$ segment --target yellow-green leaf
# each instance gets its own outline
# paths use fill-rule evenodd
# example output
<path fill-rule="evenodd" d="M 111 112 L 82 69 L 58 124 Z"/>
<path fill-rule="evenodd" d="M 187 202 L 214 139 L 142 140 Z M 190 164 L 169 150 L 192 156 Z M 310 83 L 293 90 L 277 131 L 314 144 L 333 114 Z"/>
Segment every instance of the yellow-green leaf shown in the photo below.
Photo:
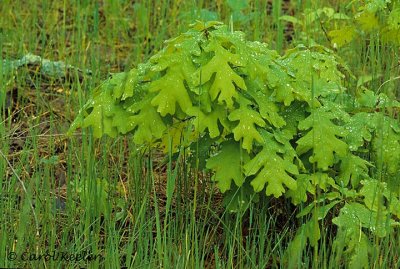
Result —
<path fill-rule="evenodd" d="M 328 32 L 328 36 L 331 38 L 331 42 L 334 47 L 341 47 L 346 44 L 350 43 L 354 38 L 356 36 L 356 32 L 354 27 L 350 26 L 345 26 L 341 29 L 333 30 Z"/>

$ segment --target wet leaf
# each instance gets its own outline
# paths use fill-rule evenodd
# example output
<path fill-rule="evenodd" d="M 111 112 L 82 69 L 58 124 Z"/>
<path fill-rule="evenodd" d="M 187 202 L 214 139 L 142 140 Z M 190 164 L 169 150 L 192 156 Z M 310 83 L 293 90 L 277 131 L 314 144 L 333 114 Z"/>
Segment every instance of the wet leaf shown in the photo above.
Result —
<path fill-rule="evenodd" d="M 213 179 L 217 182 L 218 186 L 223 193 L 231 188 L 231 181 L 233 180 L 238 187 L 242 186 L 245 178 L 242 169 L 242 165 L 248 161 L 249 157 L 247 153 L 241 149 L 239 143 L 228 141 L 221 144 L 221 149 L 217 155 L 213 156 L 207 160 L 206 168 L 215 170 L 215 173 Z"/>
<path fill-rule="evenodd" d="M 232 131 L 234 135 L 235 140 L 239 141 L 243 138 L 242 147 L 250 152 L 253 146 L 253 140 L 262 143 L 262 138 L 260 134 L 256 128 L 256 126 L 264 127 L 265 123 L 264 121 L 258 112 L 250 108 L 249 106 L 251 102 L 245 98 L 241 98 L 239 102 L 240 103 L 240 107 L 229 114 L 228 119 L 231 121 L 239 121 L 239 123 L 234 127 Z"/>
<path fill-rule="evenodd" d="M 323 109 L 316 109 L 306 119 L 299 123 L 299 130 L 306 130 L 311 129 L 304 137 L 300 138 L 297 142 L 298 145 L 296 149 L 297 153 L 300 155 L 312 150 L 313 154 L 310 158 L 310 163 L 317 163 L 317 167 L 323 170 L 326 170 L 335 163 L 335 155 L 338 155 L 342 157 L 346 156 L 348 145 L 339 138 L 344 136 L 343 127 L 336 125 L 331 121 L 334 117 L 333 113 L 328 112 Z"/>

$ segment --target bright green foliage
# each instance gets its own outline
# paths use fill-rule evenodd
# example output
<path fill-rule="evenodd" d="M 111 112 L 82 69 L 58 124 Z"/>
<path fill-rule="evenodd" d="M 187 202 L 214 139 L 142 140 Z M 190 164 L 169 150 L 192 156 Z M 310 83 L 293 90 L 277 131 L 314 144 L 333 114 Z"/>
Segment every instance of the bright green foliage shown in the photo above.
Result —
<path fill-rule="evenodd" d="M 315 46 L 313 50 L 307 50 L 299 46 L 299 47 L 289 51 L 281 61 L 282 65 L 291 67 L 291 69 L 295 71 L 294 76 L 297 78 L 292 82 L 293 92 L 297 100 L 308 102 L 312 107 L 315 100 L 311 99 L 321 96 L 325 97 L 329 95 L 342 93 L 345 89 L 342 82 L 344 76 L 338 69 L 339 61 L 331 51 L 321 46 Z"/>
<path fill-rule="evenodd" d="M 398 121 L 394 119 L 381 115 L 377 119 L 378 119 L 376 136 L 373 142 L 373 149 L 375 153 L 377 162 L 385 170 L 391 175 L 397 175 L 400 169 L 400 130 Z"/>
<path fill-rule="evenodd" d="M 385 189 L 385 183 L 381 183 L 375 180 L 364 180 L 366 181 L 362 181 L 363 186 L 360 190 L 360 194 L 365 197 L 364 198 L 364 202 L 367 207 L 371 210 L 377 211 L 378 210 L 383 210 L 380 212 L 385 212 L 384 199 L 383 192 Z"/>
<path fill-rule="evenodd" d="M 239 108 L 235 110 L 229 115 L 228 119 L 231 121 L 239 121 L 236 127 L 234 127 L 232 131 L 234 135 L 235 140 L 239 141 L 243 139 L 242 147 L 250 152 L 252 150 L 253 140 L 255 140 L 260 143 L 262 143 L 262 138 L 260 134 L 255 127 L 258 126 L 265 127 L 265 123 L 258 112 L 251 109 L 249 106 L 252 102 L 242 97 L 239 101 Z"/>
<path fill-rule="evenodd" d="M 216 155 L 208 159 L 206 167 L 215 171 L 214 180 L 217 181 L 218 186 L 223 193 L 231 188 L 231 181 L 233 180 L 237 186 L 241 186 L 244 181 L 244 175 L 242 170 L 242 165 L 248 161 L 249 157 L 245 151 L 242 151 L 239 144 L 231 141 L 228 141 L 221 144 L 221 151 Z"/>
<path fill-rule="evenodd" d="M 399 31 L 400 29 L 400 8 L 398 5 L 396 8 L 391 11 L 387 20 L 388 26 L 388 27 L 390 30 Z"/>
<path fill-rule="evenodd" d="M 158 92 L 158 95 L 153 98 L 151 104 L 159 108 L 156 110 L 163 116 L 168 114 L 173 115 L 175 114 L 176 104 L 179 104 L 181 110 L 185 111 L 191 107 L 192 105 L 189 95 L 185 86 L 191 75 L 195 69 L 194 64 L 190 57 L 192 53 L 196 55 L 200 53 L 198 44 L 195 40 L 185 39 L 180 42 L 179 37 L 175 40 L 171 40 L 166 49 L 169 53 L 163 53 L 154 55 L 150 61 L 156 65 L 152 66 L 152 71 L 156 71 L 158 72 L 165 71 L 165 74 L 160 78 L 151 82 L 149 89 L 149 92 Z"/>
<path fill-rule="evenodd" d="M 354 28 L 350 26 L 347 26 L 340 29 L 330 31 L 329 34 L 330 39 L 331 37 L 331 42 L 339 47 L 341 47 L 351 42 L 354 38 L 356 34 L 356 32 Z"/>
<path fill-rule="evenodd" d="M 284 147 L 274 140 L 273 136 L 269 136 L 265 140 L 263 148 L 253 159 L 244 165 L 245 174 L 248 176 L 256 175 L 251 184 L 256 192 L 263 190 L 266 184 L 266 195 L 270 195 L 272 194 L 276 197 L 280 197 L 285 191 L 283 184 L 293 191 L 297 188 L 297 184 L 294 178 L 288 174 L 297 175 L 298 171 L 297 166 L 293 164 L 293 159 L 285 156 L 282 158 L 279 154 L 285 153 Z"/>
<path fill-rule="evenodd" d="M 318 221 L 316 219 L 312 219 L 308 221 L 298 229 L 294 238 L 290 243 L 288 247 L 284 256 L 284 260 L 286 263 L 284 267 L 287 268 L 297 268 L 301 262 L 300 258 L 301 256 L 301 252 L 306 248 L 308 241 L 312 246 L 316 247 L 321 236 L 321 234 Z"/>
<path fill-rule="evenodd" d="M 371 113 L 360 112 L 351 117 L 350 121 L 345 125 L 347 132 L 345 139 L 346 143 L 348 144 L 351 151 L 355 151 L 359 148 L 363 146 L 365 141 L 370 142 L 372 138 L 372 132 L 376 127 L 376 122 L 375 115 Z"/>
<path fill-rule="evenodd" d="M 291 199 L 292 203 L 296 205 L 307 201 L 307 193 L 315 194 L 315 186 L 312 185 L 310 181 L 310 176 L 305 174 L 301 174 L 297 176 L 296 184 L 297 182 L 297 188 L 293 190 L 287 190 L 285 194 L 286 197 Z"/>
<path fill-rule="evenodd" d="M 191 102 L 183 81 L 182 78 L 177 78 L 176 73 L 173 68 L 168 70 L 166 75 L 158 80 L 154 81 L 151 85 L 149 89 L 150 92 L 155 92 L 159 91 L 159 94 L 152 99 L 151 105 L 158 107 L 157 111 L 163 116 L 168 115 L 166 114 L 174 115 L 176 110 L 176 103 L 178 103 L 181 109 L 185 111 L 191 107 Z"/>
<path fill-rule="evenodd" d="M 313 111 L 309 117 L 299 123 L 299 130 L 306 130 L 311 129 L 306 135 L 297 141 L 298 146 L 296 150 L 300 155 L 312 149 L 314 154 L 310 158 L 310 163 L 317 163 L 319 169 L 326 170 L 335 163 L 335 155 L 342 157 L 346 156 L 348 145 L 337 137 L 344 137 L 343 128 L 332 123 L 331 121 L 334 117 L 333 113 L 328 112 L 324 109 L 320 108 Z"/>
<path fill-rule="evenodd" d="M 119 111 L 118 107 L 114 105 L 112 98 L 108 92 L 101 92 L 97 98 L 90 103 L 91 107 L 93 110 L 84 120 L 83 127 L 87 127 L 91 125 L 96 127 L 93 128 L 93 133 L 95 137 L 101 137 L 102 134 L 106 134 L 114 138 L 117 134 L 117 129 L 113 125 L 113 117 L 114 111 Z"/>
<path fill-rule="evenodd" d="M 259 107 L 259 114 L 273 126 L 279 128 L 285 125 L 286 123 L 282 116 L 277 112 L 279 112 L 279 108 L 278 107 L 275 103 L 268 99 L 267 95 L 264 94 L 260 92 L 256 92 L 252 96 Z"/>
<path fill-rule="evenodd" d="M 214 110 L 209 113 L 204 112 L 198 107 L 192 107 L 187 110 L 187 114 L 194 117 L 193 124 L 196 129 L 198 133 L 203 133 L 207 129 L 210 136 L 212 138 L 218 137 L 220 135 L 219 124 L 220 122 L 224 126 L 226 126 L 227 117 L 227 113 L 223 106 L 215 105 Z"/>
<path fill-rule="evenodd" d="M 161 146 L 165 153 L 172 152 L 177 152 L 182 146 L 186 147 L 190 145 L 194 141 L 198 139 L 194 131 L 190 128 L 186 122 L 181 122 L 168 127 L 162 135 L 161 140 Z"/>
<path fill-rule="evenodd" d="M 387 231 L 386 225 L 387 217 L 386 215 L 375 212 L 367 208 L 366 206 L 359 203 L 349 203 L 344 206 L 341 210 L 340 215 L 332 220 L 332 221 L 341 228 L 346 228 L 348 232 L 354 232 L 359 234 L 361 228 L 366 228 L 377 235 L 377 236 L 382 237 L 386 235 Z"/>
<path fill-rule="evenodd" d="M 398 0 L 389 1 L 381 0 L 375 0 L 371 1 L 353 1 L 347 6 L 350 11 L 357 11 L 352 18 L 340 19 L 345 22 L 345 26 L 341 22 L 336 24 L 338 28 L 328 32 L 328 35 L 331 39 L 331 41 L 334 46 L 341 47 L 360 37 L 368 38 L 372 35 L 379 36 L 382 43 L 400 45 L 400 8 Z"/>
<path fill-rule="evenodd" d="M 119 106 L 118 106 L 113 97 L 113 92 L 115 88 L 121 84 L 125 77 L 125 73 L 119 73 L 114 76 L 103 84 L 97 89 L 95 90 L 95 94 L 80 111 L 78 116 L 75 120 L 71 127 L 71 130 L 75 129 L 82 125 L 84 127 L 93 126 L 93 133 L 95 137 L 101 137 L 104 133 L 114 138 L 118 133 L 118 129 L 113 122 L 119 118 L 125 118 L 129 115 Z M 85 117 L 84 112 L 85 114 L 88 110 L 92 111 Z M 126 126 L 122 126 L 121 129 L 125 130 Z"/>
<path fill-rule="evenodd" d="M 128 117 L 128 122 L 132 127 L 132 129 L 137 128 L 136 132 L 134 134 L 134 142 L 139 144 L 143 144 L 145 142 L 151 142 L 153 137 L 157 139 L 161 138 L 166 127 L 162 120 L 160 116 L 154 108 L 150 107 L 149 109 L 143 109 L 136 115 Z"/>
<path fill-rule="evenodd" d="M 311 182 L 313 186 L 317 186 L 321 189 L 326 192 L 328 191 L 330 186 L 332 186 L 336 187 L 334 179 L 327 174 L 326 173 L 318 172 L 317 173 L 311 174 L 310 177 Z"/>
<path fill-rule="evenodd" d="M 358 156 L 352 154 L 348 154 L 343 158 L 341 160 L 340 169 L 340 173 L 337 181 L 338 185 L 347 186 L 350 181 L 354 188 L 358 186 L 360 180 L 369 178 L 368 173 L 368 167 L 372 165 L 367 161 L 363 159 Z"/>
<path fill-rule="evenodd" d="M 397 114 L 400 109 L 400 104 L 384 94 L 364 89 L 363 92 L 347 91 L 343 84 L 344 75 L 339 69 L 351 75 L 334 52 L 321 46 L 307 47 L 300 45 L 281 56 L 262 43 L 246 41 L 242 32 L 233 32 L 219 22 L 196 22 L 188 32 L 166 42 L 165 47 L 146 62 L 128 72 L 116 74 L 99 87 L 72 124 L 70 132 L 80 127 L 92 127 L 94 136 L 99 137 L 105 134 L 114 137 L 119 134 L 130 135 L 135 143 L 162 147 L 165 153 L 174 154 L 181 150 L 187 153 L 193 167 L 210 170 L 220 190 L 225 193 L 224 203 L 230 212 L 244 211 L 250 202 L 256 202 L 259 195 L 289 198 L 295 206 L 301 203 L 307 204 L 297 217 L 305 219 L 304 224 L 298 231 L 285 256 L 298 257 L 308 244 L 317 248 L 320 236 L 320 224 L 329 214 L 339 229 L 335 242 L 337 251 L 346 251 L 349 255 L 348 264 L 368 268 L 368 258 L 371 253 L 370 237 L 384 237 L 400 224 L 395 221 L 400 215 L 399 179 L 400 173 L 400 128 Z M 368 6 L 368 16 L 373 18 L 384 6 Z M 325 14 L 333 17 L 337 14 L 331 9 L 317 11 L 314 19 Z M 367 17 L 361 17 L 357 20 L 372 31 L 374 25 L 368 25 Z M 392 32 L 396 25 L 394 14 L 390 20 Z M 292 258 L 293 265 L 302 262 Z"/>
<path fill-rule="evenodd" d="M 245 212 L 251 203 L 258 202 L 259 198 L 258 193 L 255 193 L 252 187 L 245 180 L 244 183 L 239 187 L 232 185 L 232 188 L 224 193 L 223 204 L 230 213 L 234 213 Z"/>
<path fill-rule="evenodd" d="M 212 52 L 214 55 L 211 60 L 194 74 L 194 85 L 201 85 L 209 81 L 213 78 L 213 81 L 210 87 L 209 92 L 212 101 L 218 98 L 218 102 L 221 104 L 225 103 L 228 108 L 232 108 L 234 99 L 238 99 L 238 88 L 246 91 L 246 86 L 242 77 L 241 77 L 232 69 L 231 65 L 237 66 L 241 66 L 244 64 L 238 54 L 233 54 L 226 49 L 216 40 L 212 41 L 204 48 L 206 52 Z"/>

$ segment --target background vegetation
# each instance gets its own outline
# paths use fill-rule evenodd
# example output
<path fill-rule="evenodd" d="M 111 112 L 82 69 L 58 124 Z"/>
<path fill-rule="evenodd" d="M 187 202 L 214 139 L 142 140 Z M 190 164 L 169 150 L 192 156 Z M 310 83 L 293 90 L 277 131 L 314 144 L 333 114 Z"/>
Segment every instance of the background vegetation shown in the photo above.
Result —
<path fill-rule="evenodd" d="M 0 123 L 0 179 L 2 186 L 0 190 L 0 260 L 0 267 L 57 268 L 72 267 L 105 268 L 269 268 L 284 267 L 284 252 L 303 220 L 295 218 L 300 209 L 283 200 L 261 198 L 260 202 L 237 214 L 230 214 L 222 204 L 222 197 L 210 180 L 210 174 L 194 171 L 186 164 L 184 151 L 179 164 L 157 151 L 144 152 L 128 137 L 93 139 L 91 132 L 85 129 L 70 138 L 64 136 L 76 114 L 92 93 L 93 89 L 112 73 L 129 70 L 147 59 L 161 48 L 165 40 L 187 30 L 187 26 L 195 20 L 221 20 L 235 29 L 245 31 L 247 39 L 267 42 L 270 48 L 282 53 L 300 43 L 307 45 L 318 43 L 337 51 L 346 61 L 355 75 L 355 81 L 349 81 L 349 88 L 368 87 L 375 91 L 382 91 L 394 98 L 399 97 L 399 47 L 395 40 L 381 43 L 382 37 L 372 30 L 346 37 L 345 33 L 330 32 L 348 27 L 352 31 L 359 28 L 355 15 L 358 7 L 352 7 L 342 1 L 238 1 L 101 1 L 5 1 L 0 2 L 0 102 L 2 117 Z M 317 249 L 306 248 L 295 267 L 304 268 L 313 267 L 336 268 L 347 253 L 332 254 L 331 240 L 335 230 L 323 231 L 321 243 Z M 371 255 L 369 264 L 378 268 L 399 268 L 400 237 L 397 233 L 374 242 L 379 250 Z M 29 53 L 70 65 L 59 73 L 45 71 L 42 64 L 30 62 L 14 68 L 10 61 L 21 59 Z M 84 254 L 86 260 L 49 259 L 39 256 L 53 253 Z M 12 261 L 9 255 L 14 252 L 20 255 L 25 252 L 33 255 L 32 259 Z M 387 20 L 386 13 L 376 15 L 383 26 Z M 380 1 L 365 1 L 366 4 Z"/>

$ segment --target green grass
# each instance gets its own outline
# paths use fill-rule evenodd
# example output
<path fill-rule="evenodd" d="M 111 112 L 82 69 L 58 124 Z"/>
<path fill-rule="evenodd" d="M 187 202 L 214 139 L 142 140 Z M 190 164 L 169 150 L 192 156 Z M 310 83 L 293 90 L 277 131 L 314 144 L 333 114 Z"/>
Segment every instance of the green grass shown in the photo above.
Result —
<path fill-rule="evenodd" d="M 171 156 L 164 156 L 158 152 L 136 147 L 129 137 L 93 139 L 90 130 L 85 129 L 69 138 L 64 135 L 75 115 L 91 94 L 93 88 L 111 73 L 127 70 L 146 60 L 162 47 L 163 41 L 187 29 L 187 25 L 198 19 L 219 19 L 237 29 L 245 31 L 249 39 L 262 41 L 281 52 L 293 45 L 286 36 L 288 26 L 279 20 L 279 16 L 292 12 L 297 17 L 303 10 L 331 4 L 340 8 L 339 1 L 252 1 L 249 7 L 233 9 L 223 1 L 138 1 L 74 1 L 3 1 L 0 7 L 0 99 L 2 107 L 0 125 L 0 240 L 0 267 L 53 268 L 283 268 L 284 251 L 302 221 L 294 217 L 298 211 L 285 201 L 265 198 L 249 207 L 247 211 L 233 215 L 223 209 L 221 195 L 211 181 L 209 174 L 199 172 L 186 161 L 187 156 L 183 150 L 175 162 Z M 397 64 L 398 50 L 388 49 L 366 51 L 365 44 L 354 44 L 342 52 L 357 75 L 369 74 L 386 81 Z M 25 66 L 11 73 L 5 71 L 4 60 L 18 59 L 30 52 L 55 61 L 59 60 L 80 68 L 92 70 L 92 75 L 70 72 L 67 79 L 49 78 L 41 75 L 35 67 Z M 333 253 L 330 245 L 332 234 L 326 230 L 317 249 L 307 248 L 301 255 L 303 263 L 294 265 L 299 268 L 337 268 L 346 253 Z M 375 242 L 379 247 L 370 262 L 377 268 L 399 268 L 400 236 L 395 234 Z M 315 41 L 329 45 L 321 30 Z M 373 79 L 370 86 L 376 90 L 382 83 L 380 79 Z M 296 41 L 301 39 L 301 33 L 295 31 L 292 38 Z M 318 27 L 319 23 L 315 22 L 306 32 Z M 82 260 L 78 255 L 90 254 Z M 400 96 L 400 91 L 394 91 L 393 95 Z"/>

